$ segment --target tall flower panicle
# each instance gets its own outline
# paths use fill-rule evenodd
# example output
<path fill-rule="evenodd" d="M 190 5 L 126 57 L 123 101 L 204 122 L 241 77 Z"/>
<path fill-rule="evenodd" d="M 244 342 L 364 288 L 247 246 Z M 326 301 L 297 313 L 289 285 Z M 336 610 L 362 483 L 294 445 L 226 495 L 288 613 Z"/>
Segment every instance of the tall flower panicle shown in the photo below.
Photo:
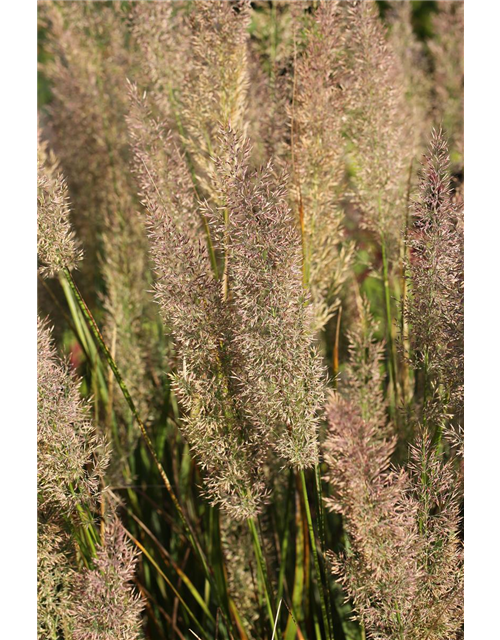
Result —
<path fill-rule="evenodd" d="M 77 380 L 69 369 L 69 365 L 58 360 L 51 338 L 50 332 L 45 323 L 38 320 L 38 386 L 37 391 L 38 413 L 38 430 L 37 434 L 38 456 L 38 478 L 39 508 L 56 508 L 70 513 L 79 503 L 92 504 L 99 487 L 99 477 L 106 465 L 106 456 L 98 456 L 98 452 L 102 445 L 89 418 L 89 404 L 81 400 Z M 99 465 L 95 463 L 95 459 L 100 459 Z"/>
<path fill-rule="evenodd" d="M 258 448 L 257 436 L 240 417 L 231 390 L 233 383 L 228 371 L 227 336 L 231 331 L 231 324 L 222 299 L 220 282 L 213 273 L 207 246 L 203 238 L 193 237 L 193 225 L 189 222 L 196 219 L 197 209 L 188 169 L 172 138 L 167 136 L 165 141 L 163 158 L 153 152 L 155 139 L 161 141 L 158 125 L 151 121 L 143 104 L 136 102 L 130 118 L 130 126 L 135 152 L 135 163 L 145 206 L 148 212 L 148 229 L 151 245 L 151 253 L 156 273 L 155 292 L 166 327 L 173 337 L 178 357 L 178 371 L 174 379 L 177 393 L 185 408 L 184 432 L 195 455 L 206 472 L 205 481 L 210 498 L 216 503 L 222 504 L 237 517 L 246 517 L 255 512 L 266 491 L 257 474 L 263 457 Z"/>
<path fill-rule="evenodd" d="M 71 638 L 71 621 L 69 613 L 69 608 L 71 601 L 71 584 L 75 572 L 74 551 L 74 544 L 69 534 L 58 523 L 39 522 L 37 534 L 37 632 L 39 640 L 51 640 L 58 637 Z"/>
<path fill-rule="evenodd" d="M 130 152 L 126 119 L 128 108 L 126 79 L 136 69 L 136 50 L 128 44 L 129 37 L 125 11 L 120 3 L 70 3 L 43 4 L 42 17 L 51 26 L 48 46 L 52 56 L 43 69 L 50 80 L 54 96 L 49 108 L 49 121 L 53 131 L 54 145 L 66 174 L 75 212 L 74 223 L 87 255 L 79 284 L 91 306 L 101 303 L 105 311 L 103 333 L 112 350 L 140 412 L 146 418 L 155 393 L 150 372 L 159 366 L 160 355 L 155 347 L 158 342 L 158 320 L 149 290 L 151 278 L 146 230 L 139 212 L 134 179 L 130 170 Z M 127 457 L 138 440 L 138 430 L 131 426 L 130 412 L 113 381 L 110 394 L 117 420 L 123 454 Z M 94 299 L 95 284 L 101 277 L 104 282 L 104 290 L 100 301 Z M 114 474 L 114 462 L 109 471 Z"/>
<path fill-rule="evenodd" d="M 412 498 L 417 502 L 416 527 L 418 531 L 417 562 L 422 574 L 416 595 L 415 627 L 417 632 L 408 637 L 444 639 L 459 637 L 463 627 L 463 592 L 464 584 L 463 543 L 460 538 L 461 519 L 460 510 L 460 491 L 456 473 L 451 462 L 445 463 L 438 451 L 432 444 L 428 429 L 423 429 L 417 439 L 415 445 L 410 445 L 409 488 Z"/>
<path fill-rule="evenodd" d="M 72 586 L 72 602 L 70 614 L 73 622 L 72 639 L 77 640 L 137 640 L 142 637 L 141 628 L 141 613 L 144 605 L 139 595 L 135 593 L 131 583 L 134 578 L 137 559 L 137 554 L 126 539 L 126 534 L 119 520 L 115 519 L 107 527 L 102 544 L 98 547 L 92 568 L 84 570 L 75 576 Z"/>
<path fill-rule="evenodd" d="M 245 133 L 248 80 L 247 55 L 248 40 L 249 2 L 213 2 L 209 0 L 197 0 L 190 15 L 190 36 L 188 44 L 192 57 L 192 64 L 187 70 L 182 93 L 182 118 L 184 123 L 186 144 L 196 165 L 200 182 L 209 193 L 211 184 L 210 176 L 213 169 L 212 157 L 218 153 L 217 135 L 219 126 L 231 127 L 240 134 Z"/>
<path fill-rule="evenodd" d="M 221 545 L 224 556 L 230 592 L 233 598 L 246 633 L 249 637 L 253 637 L 254 627 L 259 618 L 259 612 L 256 606 L 256 595 L 255 590 L 258 570 L 253 553 L 251 534 L 245 522 L 239 522 L 229 517 L 223 517 L 220 524 L 221 530 Z"/>
<path fill-rule="evenodd" d="M 187 16 L 192 2 L 166 0 L 161 2 L 134 2 L 131 9 L 131 32 L 140 52 L 140 66 L 141 72 L 136 80 L 141 82 L 141 89 L 146 90 L 160 118 L 168 124 L 169 128 L 175 129 L 180 122 L 181 104 L 180 99 L 184 80 L 192 64 L 192 52 L 189 47 L 190 29 Z"/>
<path fill-rule="evenodd" d="M 40 18 L 48 33 L 47 50 L 51 54 L 41 69 L 50 82 L 53 96 L 48 112 L 54 148 L 66 176 L 74 207 L 78 214 L 74 220 L 76 230 L 88 257 L 83 268 L 90 269 L 93 285 L 100 249 L 99 242 L 107 217 L 115 217 L 118 212 L 127 217 L 130 205 L 127 201 L 133 191 L 127 193 L 127 181 L 131 185 L 128 168 L 127 130 L 124 118 L 128 107 L 124 80 L 133 68 L 132 54 L 125 45 L 126 27 L 121 6 L 113 3 L 100 7 L 93 3 L 63 2 L 43 2 L 40 7 Z"/>
<path fill-rule="evenodd" d="M 406 100 L 408 107 L 407 115 L 409 119 L 407 145 L 415 150 L 420 155 L 427 144 L 428 132 L 431 128 L 433 117 L 433 82 L 430 62 L 426 50 L 426 44 L 417 37 L 413 27 L 413 3 L 409 0 L 401 0 L 390 5 L 387 17 L 389 24 L 389 43 L 401 66 Z"/>
<path fill-rule="evenodd" d="M 414 366 L 422 371 L 424 391 L 422 418 L 425 423 L 441 423 L 446 424 L 451 420 L 460 433 L 463 424 L 464 374 L 464 266 L 463 243 L 463 202 L 454 200 L 450 183 L 448 148 L 442 131 L 433 131 L 428 154 L 425 158 L 418 196 L 414 204 L 413 223 L 409 238 L 410 254 L 408 272 L 412 294 L 406 309 L 407 319 L 411 329 L 410 334 Z"/>
<path fill-rule="evenodd" d="M 66 364 L 58 358 L 47 325 L 38 320 L 38 428 L 37 433 L 38 455 L 38 634 L 42 640 L 57 637 L 102 640 L 114 638 L 133 640 L 139 637 L 141 605 L 138 596 L 133 593 L 130 583 L 134 576 L 136 556 L 126 543 L 122 529 L 114 511 L 104 540 L 97 548 L 95 557 L 86 558 L 90 567 L 82 571 L 80 553 L 91 556 L 93 544 L 77 551 L 75 540 L 80 544 L 76 531 L 82 534 L 82 540 L 96 537 L 93 520 L 98 502 L 102 498 L 101 481 L 109 459 L 107 446 L 99 437 L 90 419 L 90 404 L 80 399 L 78 380 Z"/>
<path fill-rule="evenodd" d="M 298 20 L 296 14 L 302 15 L 305 3 L 299 2 L 290 3 L 285 0 L 275 0 L 272 4 L 259 1 L 251 4 L 256 9 L 252 13 L 252 36 L 249 43 L 248 66 L 249 81 L 248 98 L 248 133 L 253 145 L 253 160 L 256 165 L 263 164 L 272 158 L 274 163 L 288 161 L 290 153 L 290 126 L 287 110 L 292 101 L 293 81 L 294 43 Z"/>
<path fill-rule="evenodd" d="M 204 218 L 198 210 L 195 190 L 190 174 L 186 157 L 179 145 L 179 141 L 168 128 L 167 123 L 162 120 L 155 119 L 150 108 L 149 94 L 140 94 L 137 86 L 130 83 L 128 87 L 130 103 L 128 118 L 129 133 L 134 153 L 134 170 L 143 198 L 147 193 L 147 205 L 149 214 L 154 214 L 154 219 L 160 220 L 162 216 L 160 210 L 164 208 L 169 214 L 174 228 L 194 241 L 203 237 L 201 229 Z"/>
<path fill-rule="evenodd" d="M 347 274 L 353 251 L 352 245 L 345 241 L 343 224 L 344 214 L 340 201 L 345 190 L 345 142 L 343 137 L 345 92 L 342 87 L 346 71 L 342 55 L 342 32 L 339 25 L 340 14 L 337 2 L 322 2 L 317 10 L 307 33 L 305 51 L 297 58 L 294 70 L 294 93 L 290 114 L 292 133 L 292 180 L 294 192 L 294 205 L 300 225 L 302 237 L 304 285 L 310 289 L 319 327 L 326 323 L 338 303 L 338 296 Z"/>
<path fill-rule="evenodd" d="M 376 235 L 391 259 L 397 259 L 400 240 L 405 219 L 405 195 L 412 150 L 407 147 L 406 114 L 402 73 L 396 57 L 388 44 L 385 30 L 380 20 L 375 2 L 367 1 L 356 1 L 344 4 L 344 42 L 347 70 L 345 85 L 347 108 L 346 132 L 350 141 L 355 185 L 363 213 L 362 224 Z"/>
<path fill-rule="evenodd" d="M 406 497 L 408 478 L 404 472 L 395 472 L 390 469 L 390 459 L 396 444 L 388 426 L 379 370 L 382 356 L 380 345 L 374 342 L 373 337 L 375 326 L 364 304 L 358 328 L 350 334 L 350 357 L 341 391 L 331 396 L 328 408 L 329 431 L 324 446 L 324 458 L 328 468 L 326 479 L 331 486 L 332 494 L 326 501 L 327 507 L 342 514 L 349 543 L 343 556 L 330 557 L 334 571 L 339 575 L 347 592 L 353 599 L 356 612 L 375 637 L 398 638 L 406 617 L 411 613 L 418 577 L 412 556 L 415 535 L 412 529 L 416 514 L 416 504 Z"/>
<path fill-rule="evenodd" d="M 330 556 L 333 572 L 339 576 L 367 633 L 373 638 L 433 640 L 455 637 L 462 625 L 461 604 L 463 572 L 462 550 L 459 538 L 459 503 L 451 466 L 443 464 L 425 431 L 411 451 L 411 462 L 408 471 L 393 469 L 389 463 L 396 444 L 388 428 L 378 372 L 382 354 L 373 340 L 373 326 L 368 314 L 363 311 L 359 328 L 350 335 L 351 348 L 345 383 L 340 392 L 331 397 L 328 409 L 329 431 L 324 446 L 324 458 L 328 468 L 326 479 L 333 493 L 326 499 L 327 507 L 342 514 L 348 542 L 344 554 Z"/>
<path fill-rule="evenodd" d="M 235 321 L 231 344 L 234 372 L 245 406 L 245 412 L 262 435 L 273 433 L 275 451 L 290 464 L 298 468 L 310 467 L 317 462 L 318 407 L 322 405 L 322 365 L 314 348 L 312 318 L 302 286 L 300 241 L 287 200 L 285 179 L 277 180 L 270 165 L 254 172 L 249 168 L 250 145 L 233 131 L 222 131 L 219 145 L 224 151 L 217 161 L 216 201 L 222 206 L 208 210 L 216 241 L 225 257 L 226 305 Z"/>
<path fill-rule="evenodd" d="M 189 3 L 164 2 L 160 3 L 138 3 L 133 15 L 134 33 L 143 55 L 143 68 L 147 77 L 153 104 L 160 117 L 182 141 L 189 154 L 189 161 L 197 183 L 207 196 L 211 196 L 212 157 L 217 154 L 217 127 L 230 125 L 241 133 L 245 132 L 248 83 L 248 64 L 247 60 L 249 13 L 249 2 L 215 2 L 211 0 L 196 0 Z"/>
<path fill-rule="evenodd" d="M 384 354 L 384 343 L 375 341 L 375 334 L 379 327 L 370 313 L 368 301 L 364 298 L 358 300 L 357 308 L 358 318 L 354 329 L 348 333 L 349 347 L 349 359 L 341 376 L 338 385 L 341 393 L 357 406 L 362 413 L 364 419 L 372 421 L 379 429 L 382 436 L 388 436 L 387 419 L 387 408 L 383 393 L 383 386 L 382 365 Z"/>
<path fill-rule="evenodd" d="M 303 293 L 300 274 L 300 243 L 283 189 L 277 183 L 270 168 L 252 172 L 249 167 L 250 145 L 233 131 L 221 129 L 217 144 L 222 153 L 213 159 L 212 202 L 197 203 L 186 163 L 175 142 L 150 116 L 143 101 L 134 94 L 129 122 L 135 153 L 135 164 L 148 217 L 151 252 L 156 268 L 156 294 L 166 326 L 172 334 L 179 360 L 174 384 L 186 413 L 184 432 L 204 471 L 208 495 L 238 519 L 254 514 L 267 494 L 261 467 L 272 449 L 287 463 L 300 468 L 314 464 L 317 459 L 317 410 L 322 401 L 321 367 L 313 347 L 310 320 Z M 206 239 L 198 230 L 202 220 L 208 221 L 214 248 L 225 268 L 216 278 Z"/>
<path fill-rule="evenodd" d="M 64 267 L 71 269 L 75 268 L 81 258 L 81 252 L 71 225 L 68 192 L 67 186 L 53 155 L 48 152 L 47 144 L 38 139 L 37 200 L 37 251 L 40 264 L 40 273 L 44 275 L 53 276 Z"/>
<path fill-rule="evenodd" d="M 68 527 L 69 522 L 77 524 L 81 513 L 89 514 L 95 506 L 99 491 L 99 481 L 107 462 L 107 456 L 89 418 L 89 405 L 81 400 L 77 380 L 70 370 L 69 365 L 59 360 L 51 340 L 50 331 L 45 323 L 38 319 L 37 332 L 38 361 L 37 370 L 37 408 L 38 414 L 37 437 L 38 529 L 37 546 L 38 568 L 38 636 L 43 639 L 58 637 L 62 631 L 69 635 L 71 624 L 68 614 L 68 607 L 71 600 L 71 582 L 77 566 L 74 547 Z M 90 524 L 85 514 L 84 528 Z"/>

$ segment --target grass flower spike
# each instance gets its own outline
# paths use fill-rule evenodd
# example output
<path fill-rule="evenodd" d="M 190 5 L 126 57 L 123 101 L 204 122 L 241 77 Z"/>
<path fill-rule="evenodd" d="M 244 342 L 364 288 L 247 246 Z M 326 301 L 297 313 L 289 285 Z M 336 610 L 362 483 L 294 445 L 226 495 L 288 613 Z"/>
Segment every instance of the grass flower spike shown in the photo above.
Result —
<path fill-rule="evenodd" d="M 344 214 L 340 201 L 345 188 L 345 144 L 343 134 L 345 115 L 345 93 L 342 88 L 346 71 L 342 56 L 342 36 L 339 7 L 337 2 L 322 2 L 307 33 L 305 50 L 296 61 L 293 104 L 290 109 L 292 136 L 291 144 L 294 203 L 301 230 L 303 258 L 303 285 L 310 290 L 319 328 L 323 327 L 338 305 L 341 288 L 346 278 L 353 255 L 353 245 L 345 239 Z M 313 118 L 312 114 L 323 114 Z"/>
<path fill-rule="evenodd" d="M 81 258 L 81 252 L 70 223 L 70 210 L 67 185 L 52 154 L 48 152 L 46 143 L 38 141 L 38 178 L 37 185 L 38 189 L 37 198 L 38 225 L 37 232 L 37 249 L 40 266 L 40 274 L 50 276 L 54 276 L 64 267 L 71 269 L 75 268 Z"/>
<path fill-rule="evenodd" d="M 363 214 L 363 225 L 375 234 L 391 260 L 396 260 L 399 256 L 398 250 L 405 217 L 405 195 L 412 150 L 405 144 L 407 113 L 404 97 L 404 85 L 400 66 L 394 53 L 387 42 L 385 30 L 377 16 L 375 3 L 360 1 L 345 4 L 344 48 L 348 72 L 346 76 L 347 132 L 352 148 L 354 180 Z"/>
<path fill-rule="evenodd" d="M 121 524 L 117 519 L 108 524 L 102 545 L 98 548 L 93 568 L 84 570 L 75 577 L 73 584 L 73 607 L 71 611 L 73 622 L 73 640 L 138 640 L 142 637 L 141 628 L 141 612 L 144 606 L 142 601 L 131 585 L 135 575 L 137 553 L 132 549 Z"/>
<path fill-rule="evenodd" d="M 163 133 L 133 89 L 133 109 L 130 121 L 136 157 L 136 167 L 149 217 L 151 250 L 157 273 L 156 294 L 167 327 L 172 332 L 178 356 L 178 368 L 175 378 L 176 389 L 187 413 L 184 429 L 193 450 L 207 474 L 206 481 L 209 495 L 237 516 L 247 517 L 256 511 L 266 492 L 259 470 L 272 447 L 285 463 L 301 468 L 311 466 L 317 459 L 317 414 L 322 398 L 321 366 L 314 352 L 309 318 L 302 289 L 300 271 L 300 243 L 283 190 L 276 183 L 269 168 L 257 172 L 249 170 L 249 144 L 231 130 L 221 129 L 217 144 L 222 154 L 214 159 L 214 179 L 211 189 L 216 205 L 196 202 L 187 167 L 171 136 Z M 204 237 L 196 232 L 198 220 L 207 220 L 217 255 L 224 264 L 220 280 L 215 276 Z M 285 364 L 293 356 L 295 365 L 290 370 Z"/>
<path fill-rule="evenodd" d="M 413 225 L 409 238 L 410 257 L 408 267 L 408 273 L 412 294 L 406 310 L 407 319 L 411 327 L 411 344 L 413 348 L 413 364 L 421 373 L 424 390 L 422 417 L 424 423 L 448 428 L 450 421 L 459 437 L 463 427 L 464 373 L 464 303 L 463 202 L 453 200 L 450 181 L 448 147 L 442 131 L 433 131 L 428 154 L 425 158 L 418 196 L 415 201 Z"/>
<path fill-rule="evenodd" d="M 375 638 L 433 640 L 455 637 L 462 625 L 463 558 L 459 532 L 460 527 L 459 496 L 455 488 L 456 478 L 449 463 L 444 464 L 425 430 L 410 451 L 411 462 L 407 470 L 392 467 L 390 462 L 396 443 L 387 424 L 379 375 L 380 351 L 373 339 L 374 328 L 369 314 L 363 309 L 359 328 L 351 336 L 350 360 L 342 390 L 331 397 L 328 412 L 329 432 L 324 445 L 324 454 L 328 469 L 326 479 L 331 485 L 332 495 L 326 499 L 327 507 L 343 515 L 348 542 L 343 554 L 330 556 L 333 572 L 340 577 L 346 591 L 353 600 L 356 612 L 368 633 Z"/>

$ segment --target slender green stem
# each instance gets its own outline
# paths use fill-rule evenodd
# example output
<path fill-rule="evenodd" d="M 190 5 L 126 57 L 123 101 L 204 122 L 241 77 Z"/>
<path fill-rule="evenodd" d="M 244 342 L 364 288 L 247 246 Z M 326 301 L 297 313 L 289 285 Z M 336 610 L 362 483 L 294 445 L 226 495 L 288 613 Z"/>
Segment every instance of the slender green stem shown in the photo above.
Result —
<path fill-rule="evenodd" d="M 67 268 L 63 268 L 63 272 L 74 295 L 77 300 L 94 336 L 106 359 L 111 369 L 129 407 L 136 420 L 162 479 L 177 510 L 184 526 L 189 530 L 189 526 L 185 518 L 180 505 L 176 497 L 169 479 L 155 453 L 152 442 L 139 415 L 125 383 L 110 352 L 90 311 L 82 297 L 70 272 Z"/>
<path fill-rule="evenodd" d="M 224 302 L 227 302 L 229 291 L 229 223 L 229 210 L 226 205 L 224 209 L 224 228 L 225 226 L 224 235 L 224 263 L 222 279 L 222 297 Z"/>
<path fill-rule="evenodd" d="M 289 484 L 287 494 L 283 533 L 280 550 L 281 554 L 280 563 L 280 568 L 278 582 L 278 590 L 277 597 L 278 603 L 282 599 L 286 566 L 286 561 L 288 552 L 290 532 L 289 527 L 289 520 L 292 502 L 294 495 L 294 479 L 293 470 L 290 470 Z"/>
<path fill-rule="evenodd" d="M 271 5 L 272 36 L 271 41 L 271 73 L 273 94 L 274 94 L 276 82 L 275 83 L 276 69 L 276 64 L 278 41 L 278 30 L 277 9 L 275 0 L 272 0 Z"/>
<path fill-rule="evenodd" d="M 276 616 L 275 612 L 274 599 L 272 595 L 272 590 L 268 578 L 266 564 L 259 538 L 259 535 L 253 518 L 249 518 L 248 521 L 249 526 L 252 537 L 254 549 L 263 586 L 268 613 L 271 624 L 271 628 L 274 628 Z"/>
<path fill-rule="evenodd" d="M 325 521 L 320 472 L 320 466 L 318 462 L 315 466 L 316 497 L 317 501 L 319 518 L 319 534 L 321 549 L 323 551 L 326 547 L 326 538 Z M 325 571 L 324 585 L 329 629 L 331 632 L 333 629 L 332 614 L 331 601 L 328 595 L 328 589 L 326 575 Z"/>
<path fill-rule="evenodd" d="M 386 318 L 387 328 L 386 332 L 387 338 L 387 343 L 389 351 L 389 376 L 391 384 L 393 400 L 392 407 L 395 415 L 398 402 L 396 355 L 395 347 L 392 335 L 392 321 L 391 300 L 389 279 L 388 262 L 385 241 L 386 240 L 382 239 L 383 282 L 385 303 Z"/>
<path fill-rule="evenodd" d="M 89 354 L 87 353 L 86 348 L 84 343 L 81 339 L 77 328 L 72 320 L 68 315 L 57 299 L 55 295 L 50 287 L 44 278 L 37 272 L 38 281 L 44 288 L 50 296 L 52 301 L 64 318 L 69 327 L 78 341 L 83 352 L 86 357 L 90 360 Z"/>
<path fill-rule="evenodd" d="M 361 640 L 366 640 L 366 634 L 364 625 L 361 621 L 360 625 L 361 635 Z"/>
<path fill-rule="evenodd" d="M 76 509 L 79 515 L 85 540 L 90 550 L 90 555 L 94 558 L 96 555 L 96 545 L 101 544 L 98 535 L 94 529 L 93 518 L 87 505 L 85 509 L 77 500 L 76 505 Z M 71 482 L 69 486 L 71 494 L 75 497 L 77 497 Z"/>
<path fill-rule="evenodd" d="M 408 259 L 408 239 L 410 219 L 411 187 L 412 181 L 413 157 L 410 162 L 407 185 L 406 199 L 405 222 L 401 256 L 401 273 L 400 277 L 401 287 L 401 293 L 400 332 L 403 354 L 400 377 L 401 381 L 401 392 L 403 404 L 405 407 L 409 401 L 410 388 L 409 369 L 408 363 L 409 357 L 409 342 L 407 313 L 408 283 L 406 270 Z"/>
<path fill-rule="evenodd" d="M 325 593 L 326 589 L 325 589 L 320 568 L 318 552 L 312 518 L 307 489 L 305 474 L 304 470 L 301 470 L 300 473 L 308 527 L 315 570 L 319 594 L 324 627 L 329 639 L 333 640 L 333 635 L 327 610 Z"/>
<path fill-rule="evenodd" d="M 105 405 L 108 401 L 108 390 L 104 374 L 104 369 L 96 347 L 86 323 L 82 316 L 80 307 L 75 302 L 75 298 L 69 285 L 66 279 L 60 273 L 60 283 L 63 289 L 74 323 L 77 333 L 75 334 L 77 338 L 82 345 L 83 351 L 91 366 L 93 374 L 97 375 L 99 384 L 99 392 Z"/>
<path fill-rule="evenodd" d="M 271 640 L 275 640 L 274 639 L 276 636 L 277 626 L 279 618 L 279 616 L 281 608 L 282 600 L 280 600 L 278 605 L 276 617 L 273 629 L 273 632 Z"/>
<path fill-rule="evenodd" d="M 302 605 L 305 580 L 305 538 L 302 517 L 301 513 L 302 511 L 298 492 L 293 494 L 296 502 L 295 515 L 295 563 L 294 582 L 292 594 L 292 608 L 295 613 L 298 620 L 295 626 L 297 627 L 304 622 L 303 610 Z M 296 632 L 294 626 L 289 623 L 286 630 L 285 640 L 295 640 Z M 294 620 L 292 613 L 290 611 L 290 617 Z"/>
<path fill-rule="evenodd" d="M 144 546 L 125 528 L 125 532 L 147 558 L 151 564 L 155 567 L 156 571 L 160 574 L 177 598 L 190 618 L 202 633 L 206 633 L 196 617 L 178 591 L 168 577 L 162 570 L 156 561 Z"/>

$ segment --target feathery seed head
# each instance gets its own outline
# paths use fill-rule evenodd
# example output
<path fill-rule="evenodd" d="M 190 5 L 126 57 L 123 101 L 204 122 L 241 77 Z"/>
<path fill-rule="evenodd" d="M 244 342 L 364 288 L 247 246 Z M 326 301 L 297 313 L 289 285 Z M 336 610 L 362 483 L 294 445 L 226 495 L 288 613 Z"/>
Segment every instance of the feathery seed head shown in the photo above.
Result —
<path fill-rule="evenodd" d="M 175 140 L 152 119 L 143 100 L 133 90 L 130 126 L 135 152 L 135 165 L 148 215 L 151 252 L 156 269 L 156 295 L 165 322 L 174 339 L 178 360 L 174 386 L 186 412 L 184 432 L 204 472 L 208 495 L 236 518 L 247 518 L 256 512 L 267 494 L 261 468 L 272 449 L 284 462 L 300 468 L 310 466 L 317 460 L 317 411 L 322 403 L 322 366 L 314 350 L 310 317 L 302 287 L 300 269 L 300 242 L 286 198 L 286 192 L 274 176 L 270 166 L 256 172 L 249 167 L 250 144 L 231 128 L 220 127 L 216 143 L 219 153 L 210 160 L 213 164 L 210 201 L 198 202 L 183 155 L 177 150 Z M 198 220 L 204 221 L 223 270 L 220 280 L 214 273 L 206 241 L 199 232 Z"/>
<path fill-rule="evenodd" d="M 37 251 L 40 264 L 40 273 L 50 277 L 55 276 L 63 267 L 74 269 L 82 256 L 73 231 L 71 227 L 69 202 L 67 186 L 53 155 L 48 152 L 46 143 L 42 142 L 39 137 L 38 142 L 37 211 Z"/>
<path fill-rule="evenodd" d="M 349 543 L 344 554 L 330 557 L 334 573 L 339 575 L 348 595 L 353 599 L 356 612 L 372 637 L 399 640 L 434 638 L 438 640 L 453 637 L 461 627 L 462 577 L 462 552 L 458 536 L 459 526 L 458 498 L 451 465 L 443 465 L 426 432 L 410 450 L 411 461 L 408 471 L 392 469 L 389 463 L 397 441 L 390 435 L 384 414 L 382 389 L 376 384 L 381 352 L 372 340 L 373 327 L 368 314 L 363 311 L 360 326 L 350 337 L 350 358 L 346 373 L 347 380 L 341 391 L 331 396 L 328 409 L 329 431 L 324 446 L 324 458 L 328 467 L 327 478 L 333 494 L 325 500 L 328 508 L 342 513 Z M 375 386 L 364 387 L 373 378 Z"/>
<path fill-rule="evenodd" d="M 107 454 L 102 442 L 96 435 L 94 427 L 89 419 L 89 405 L 80 398 L 78 382 L 68 365 L 58 359 L 46 324 L 38 319 L 38 364 L 37 368 L 38 384 L 37 390 L 38 424 L 37 438 L 38 454 L 38 505 L 41 510 L 54 509 L 67 513 L 72 513 L 78 504 L 94 504 L 99 485 L 99 478 L 107 464 Z"/>
<path fill-rule="evenodd" d="M 337 2 L 322 2 L 316 12 L 314 20 L 307 31 L 305 51 L 296 60 L 294 71 L 294 100 L 289 110 L 292 130 L 292 174 L 294 207 L 300 224 L 302 239 L 304 285 L 310 290 L 319 330 L 325 325 L 339 303 L 338 296 L 345 280 L 353 255 L 353 245 L 345 240 L 343 224 L 344 214 L 340 201 L 345 188 L 345 144 L 343 133 L 345 114 L 345 93 L 342 87 L 346 72 L 345 63 L 342 59 L 342 31 L 339 23 L 341 16 Z"/>
<path fill-rule="evenodd" d="M 212 210 L 210 218 L 215 226 L 215 237 L 223 246 L 227 269 L 227 305 L 234 320 L 231 347 L 233 351 L 233 367 L 245 405 L 245 412 L 263 436 L 271 431 L 274 449 L 288 464 L 300 468 L 312 466 L 317 462 L 318 409 L 323 403 L 323 367 L 314 346 L 312 317 L 302 285 L 300 240 L 283 186 L 284 179 L 275 178 L 271 166 L 253 172 L 249 167 L 250 145 L 231 129 L 222 134 L 219 144 L 223 152 L 216 163 L 217 178 L 217 201 L 224 204 L 224 209 Z"/>
<path fill-rule="evenodd" d="M 95 303 L 95 282 L 103 279 L 105 289 L 100 297 L 104 308 L 103 333 L 107 343 L 114 348 L 114 354 L 142 416 L 146 414 L 154 394 L 148 368 L 153 370 L 159 358 L 156 347 L 154 306 L 148 292 L 150 285 L 150 271 L 147 237 L 142 218 L 139 214 L 135 182 L 130 171 L 130 152 L 126 119 L 128 108 L 126 78 L 133 75 L 137 61 L 135 48 L 129 39 L 123 3 L 64 2 L 42 4 L 41 15 L 50 28 L 48 32 L 48 49 L 51 54 L 43 69 L 51 83 L 53 98 L 49 107 L 49 120 L 56 150 L 65 174 L 75 211 L 74 224 L 87 256 L 83 266 L 79 284 L 88 302 Z M 130 427 L 129 409 L 124 401 L 112 390 L 111 396 L 117 398 L 113 406 L 125 455 L 129 454 L 137 442 L 138 430 Z M 118 461 L 116 455 L 108 472 L 114 474 Z"/>
<path fill-rule="evenodd" d="M 428 390 L 428 396 L 422 409 L 423 420 L 430 424 L 448 423 L 450 412 L 455 430 L 461 431 L 463 423 L 464 371 L 464 301 L 463 202 L 453 199 L 450 182 L 448 147 L 442 131 L 433 131 L 428 154 L 425 158 L 418 195 L 413 208 L 413 227 L 410 231 L 409 242 L 410 255 L 408 269 L 412 295 L 406 308 L 407 319 L 411 329 L 412 360 L 415 367 L 422 370 Z"/>
<path fill-rule="evenodd" d="M 345 50 L 347 119 L 346 132 L 351 143 L 355 174 L 354 178 L 363 214 L 363 225 L 375 234 L 387 249 L 390 258 L 396 258 L 405 218 L 405 192 L 412 149 L 408 149 L 406 124 L 408 120 L 401 69 L 394 53 L 387 42 L 386 33 L 379 17 L 375 2 L 358 0 L 345 5 L 345 28 L 343 44 Z"/>
<path fill-rule="evenodd" d="M 138 554 L 131 547 L 121 523 L 117 519 L 108 524 L 102 545 L 98 548 L 93 568 L 84 570 L 75 576 L 73 583 L 72 605 L 71 614 L 73 625 L 73 640 L 138 640 L 141 636 L 141 613 L 144 605 L 130 584 L 134 577 Z"/>
<path fill-rule="evenodd" d="M 438 11 L 433 14 L 432 23 L 434 37 L 429 39 L 428 46 L 432 56 L 434 81 L 433 122 L 442 123 L 450 138 L 450 148 L 453 171 L 458 173 L 463 172 L 464 160 L 464 2 L 444 0 L 437 5 Z"/>

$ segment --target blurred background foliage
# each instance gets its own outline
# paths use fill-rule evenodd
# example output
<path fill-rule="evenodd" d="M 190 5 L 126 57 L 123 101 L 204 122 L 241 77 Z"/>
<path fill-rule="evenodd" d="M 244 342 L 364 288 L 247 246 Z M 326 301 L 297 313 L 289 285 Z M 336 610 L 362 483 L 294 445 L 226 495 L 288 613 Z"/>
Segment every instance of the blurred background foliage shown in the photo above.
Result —
<path fill-rule="evenodd" d="M 412 15 L 412 23 L 415 35 L 425 43 L 433 38 L 434 34 L 432 26 L 432 15 L 436 13 L 438 9 L 438 4 L 437 0 L 410 0 Z M 40 110 L 51 102 L 51 97 L 50 82 L 43 72 L 43 66 L 49 55 L 45 46 L 46 40 L 46 26 L 40 25 L 38 29 L 38 60 L 40 67 L 38 78 L 38 105 Z M 388 0 L 376 0 L 383 20 L 392 3 Z M 263 2 L 252 3 L 255 12 L 264 11 Z M 129 2 L 120 2 L 126 7 Z M 106 1 L 100 3 L 105 5 Z M 271 0 L 267 4 L 271 5 Z"/>

